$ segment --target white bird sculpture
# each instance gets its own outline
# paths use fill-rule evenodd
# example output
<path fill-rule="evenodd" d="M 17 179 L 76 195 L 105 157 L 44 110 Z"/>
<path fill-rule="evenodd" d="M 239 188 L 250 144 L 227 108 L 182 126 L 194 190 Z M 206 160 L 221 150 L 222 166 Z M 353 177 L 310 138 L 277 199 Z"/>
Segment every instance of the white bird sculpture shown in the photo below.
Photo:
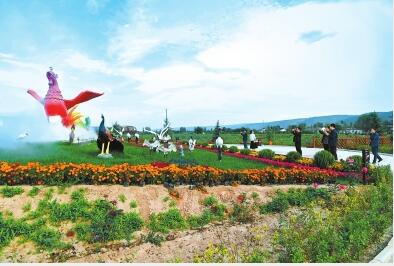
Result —
<path fill-rule="evenodd" d="M 18 134 L 17 140 L 21 140 L 25 138 L 29 135 L 27 131 L 23 133 L 19 135 Z"/>

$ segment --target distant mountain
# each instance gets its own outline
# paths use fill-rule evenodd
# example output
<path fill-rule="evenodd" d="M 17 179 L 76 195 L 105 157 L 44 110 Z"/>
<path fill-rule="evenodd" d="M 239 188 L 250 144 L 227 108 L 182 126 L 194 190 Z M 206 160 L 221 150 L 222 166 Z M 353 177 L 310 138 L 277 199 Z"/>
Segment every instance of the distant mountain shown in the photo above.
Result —
<path fill-rule="evenodd" d="M 310 126 L 320 122 L 324 124 L 333 123 L 338 123 L 342 121 L 348 123 L 353 123 L 357 120 L 360 115 L 331 115 L 329 116 L 320 116 L 304 118 L 274 121 L 269 122 L 253 123 L 236 124 L 228 125 L 221 125 L 225 127 L 233 129 L 245 127 L 246 128 L 258 130 L 268 127 L 273 126 L 279 126 L 282 128 L 286 128 L 291 125 L 296 125 L 304 123 L 308 126 Z M 382 121 L 387 120 L 392 120 L 393 111 L 386 112 L 377 112 L 378 116 L 380 117 Z M 214 126 L 206 126 L 207 130 L 214 128 Z M 187 130 L 193 130 L 195 127 L 187 127 Z"/>

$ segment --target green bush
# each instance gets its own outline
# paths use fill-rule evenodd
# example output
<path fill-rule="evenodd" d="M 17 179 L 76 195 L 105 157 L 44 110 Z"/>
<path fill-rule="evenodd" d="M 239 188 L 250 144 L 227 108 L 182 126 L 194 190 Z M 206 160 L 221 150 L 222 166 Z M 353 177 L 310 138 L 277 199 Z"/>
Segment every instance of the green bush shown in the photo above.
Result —
<path fill-rule="evenodd" d="M 251 150 L 247 149 L 242 149 L 241 148 L 240 153 L 244 155 L 249 155 L 251 152 Z"/>
<path fill-rule="evenodd" d="M 222 148 L 223 151 L 228 151 L 228 149 L 229 149 L 227 145 L 223 145 Z"/>
<path fill-rule="evenodd" d="M 362 168 L 362 157 L 358 155 L 352 155 L 354 156 L 349 156 L 344 163 L 344 170 L 347 171 L 353 171 L 360 172 Z"/>
<path fill-rule="evenodd" d="M 314 164 L 319 167 L 322 168 L 326 169 L 327 168 L 335 162 L 335 158 L 330 152 L 324 150 L 317 152 L 314 156 Z"/>
<path fill-rule="evenodd" d="M 287 153 L 286 157 L 286 161 L 291 162 L 295 162 L 300 159 L 301 159 L 302 155 L 301 157 L 301 154 L 295 151 L 291 151 Z"/>
<path fill-rule="evenodd" d="M 150 231 L 148 234 L 143 236 L 142 239 L 145 242 L 153 244 L 157 246 L 161 246 L 161 243 L 166 240 L 165 239 L 163 236 L 157 233 Z"/>
<path fill-rule="evenodd" d="M 229 148 L 229 152 L 234 153 L 238 152 L 239 150 L 236 146 L 232 146 Z"/>
<path fill-rule="evenodd" d="M 168 233 L 172 230 L 180 230 L 185 229 L 187 228 L 187 224 L 185 220 L 182 216 L 179 210 L 175 208 L 172 208 L 167 211 L 161 213 L 155 214 L 151 214 L 149 218 L 148 227 L 151 231 L 156 232 Z"/>
<path fill-rule="evenodd" d="M 264 149 L 260 151 L 259 151 L 258 155 L 260 158 L 273 159 L 275 155 L 275 152 L 270 149 Z"/>
<path fill-rule="evenodd" d="M 342 263 L 351 262 L 360 262 L 368 250 L 377 243 L 386 230 L 392 226 L 393 220 L 393 200 L 392 173 L 389 166 L 378 168 L 371 173 L 377 181 L 375 186 L 361 186 L 354 188 L 350 188 L 344 193 L 338 193 L 332 198 L 332 202 L 324 208 L 317 202 L 307 207 L 306 211 L 290 215 L 285 223 L 282 223 L 275 239 L 279 246 L 281 262 L 338 262 Z M 377 175 L 384 178 L 376 178 Z"/>
<path fill-rule="evenodd" d="M 219 201 L 215 196 L 212 195 L 207 197 L 203 200 L 204 209 L 201 215 L 192 215 L 187 218 L 187 221 L 190 227 L 194 229 L 203 227 L 203 226 L 208 224 L 213 221 L 219 221 L 224 219 L 225 215 L 226 207 L 221 203 Z"/>
<path fill-rule="evenodd" d="M 201 144 L 202 147 L 207 147 L 208 145 L 208 143 L 206 142 L 204 142 L 202 143 Z"/>
<path fill-rule="evenodd" d="M 32 187 L 30 191 L 28 192 L 28 196 L 33 197 L 34 197 L 39 194 L 40 188 L 38 187 L 34 187 L 36 186 Z"/>
<path fill-rule="evenodd" d="M 262 214 L 269 213 L 273 213 L 282 212 L 286 211 L 289 207 L 290 206 L 286 193 L 280 190 L 279 189 L 276 193 L 275 197 L 272 200 L 272 201 L 266 204 L 261 206 L 260 211 Z"/>
<path fill-rule="evenodd" d="M 23 188 L 19 187 L 7 186 L 3 186 L 5 187 L 1 188 L 0 192 L 3 196 L 4 197 L 10 198 L 15 196 L 16 195 L 22 194 L 24 192 Z"/>

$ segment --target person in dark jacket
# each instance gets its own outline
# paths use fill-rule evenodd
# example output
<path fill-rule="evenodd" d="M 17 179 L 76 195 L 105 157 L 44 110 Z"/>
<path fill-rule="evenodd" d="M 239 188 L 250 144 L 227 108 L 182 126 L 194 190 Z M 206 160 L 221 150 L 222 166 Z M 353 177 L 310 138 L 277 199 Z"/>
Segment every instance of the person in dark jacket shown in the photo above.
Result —
<path fill-rule="evenodd" d="M 242 130 L 244 131 L 241 131 L 242 139 L 244 147 L 244 149 L 248 149 L 247 141 L 248 139 L 247 131 L 246 130 Z"/>
<path fill-rule="evenodd" d="M 296 127 L 296 128 L 292 130 L 293 136 L 294 134 L 293 139 L 293 141 L 295 145 L 296 149 L 296 151 L 302 155 L 301 144 L 301 129 L 298 127 Z"/>
<path fill-rule="evenodd" d="M 337 152 L 338 134 L 336 130 L 336 126 L 333 122 L 331 125 L 330 123 L 330 132 L 328 138 L 329 152 L 330 150 L 331 154 L 335 157 L 335 160 L 338 160 L 337 153 Z"/>
<path fill-rule="evenodd" d="M 376 160 L 377 158 L 379 163 L 380 162 L 383 160 L 378 153 L 379 148 L 379 144 L 380 138 L 378 133 L 377 133 L 375 128 L 372 128 L 370 131 L 370 144 L 372 152 L 373 156 L 374 154 L 373 164 L 377 163 L 376 162 Z"/>
<path fill-rule="evenodd" d="M 321 142 L 323 146 L 324 150 L 329 151 L 328 138 L 329 140 L 329 129 L 324 127 L 319 130 L 320 135 L 321 133 L 322 135 L 322 137 Z"/>

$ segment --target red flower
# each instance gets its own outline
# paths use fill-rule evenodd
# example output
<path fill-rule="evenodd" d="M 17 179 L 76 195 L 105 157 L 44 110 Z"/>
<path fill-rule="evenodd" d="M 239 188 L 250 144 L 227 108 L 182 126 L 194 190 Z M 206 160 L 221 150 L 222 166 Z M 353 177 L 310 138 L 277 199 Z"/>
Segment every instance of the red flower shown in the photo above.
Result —
<path fill-rule="evenodd" d="M 339 190 L 342 191 L 347 189 L 347 186 L 342 184 L 339 184 L 338 187 Z"/>
<path fill-rule="evenodd" d="M 363 167 L 362 169 L 362 173 L 365 174 L 369 173 L 368 172 L 368 168 L 367 167 Z"/>
<path fill-rule="evenodd" d="M 164 168 L 169 166 L 170 164 L 166 162 L 162 162 L 158 161 L 156 162 L 152 162 L 151 165 L 158 168 Z"/>
<path fill-rule="evenodd" d="M 316 189 L 319 187 L 319 184 L 315 182 L 312 184 L 312 186 L 315 190 Z"/>
<path fill-rule="evenodd" d="M 237 197 L 237 201 L 240 203 L 243 203 L 245 199 L 245 196 L 241 194 L 242 195 L 238 195 Z"/>
<path fill-rule="evenodd" d="M 67 237 L 71 237 L 70 238 L 75 236 L 75 232 L 70 230 L 70 232 L 69 230 L 66 234 Z"/>

